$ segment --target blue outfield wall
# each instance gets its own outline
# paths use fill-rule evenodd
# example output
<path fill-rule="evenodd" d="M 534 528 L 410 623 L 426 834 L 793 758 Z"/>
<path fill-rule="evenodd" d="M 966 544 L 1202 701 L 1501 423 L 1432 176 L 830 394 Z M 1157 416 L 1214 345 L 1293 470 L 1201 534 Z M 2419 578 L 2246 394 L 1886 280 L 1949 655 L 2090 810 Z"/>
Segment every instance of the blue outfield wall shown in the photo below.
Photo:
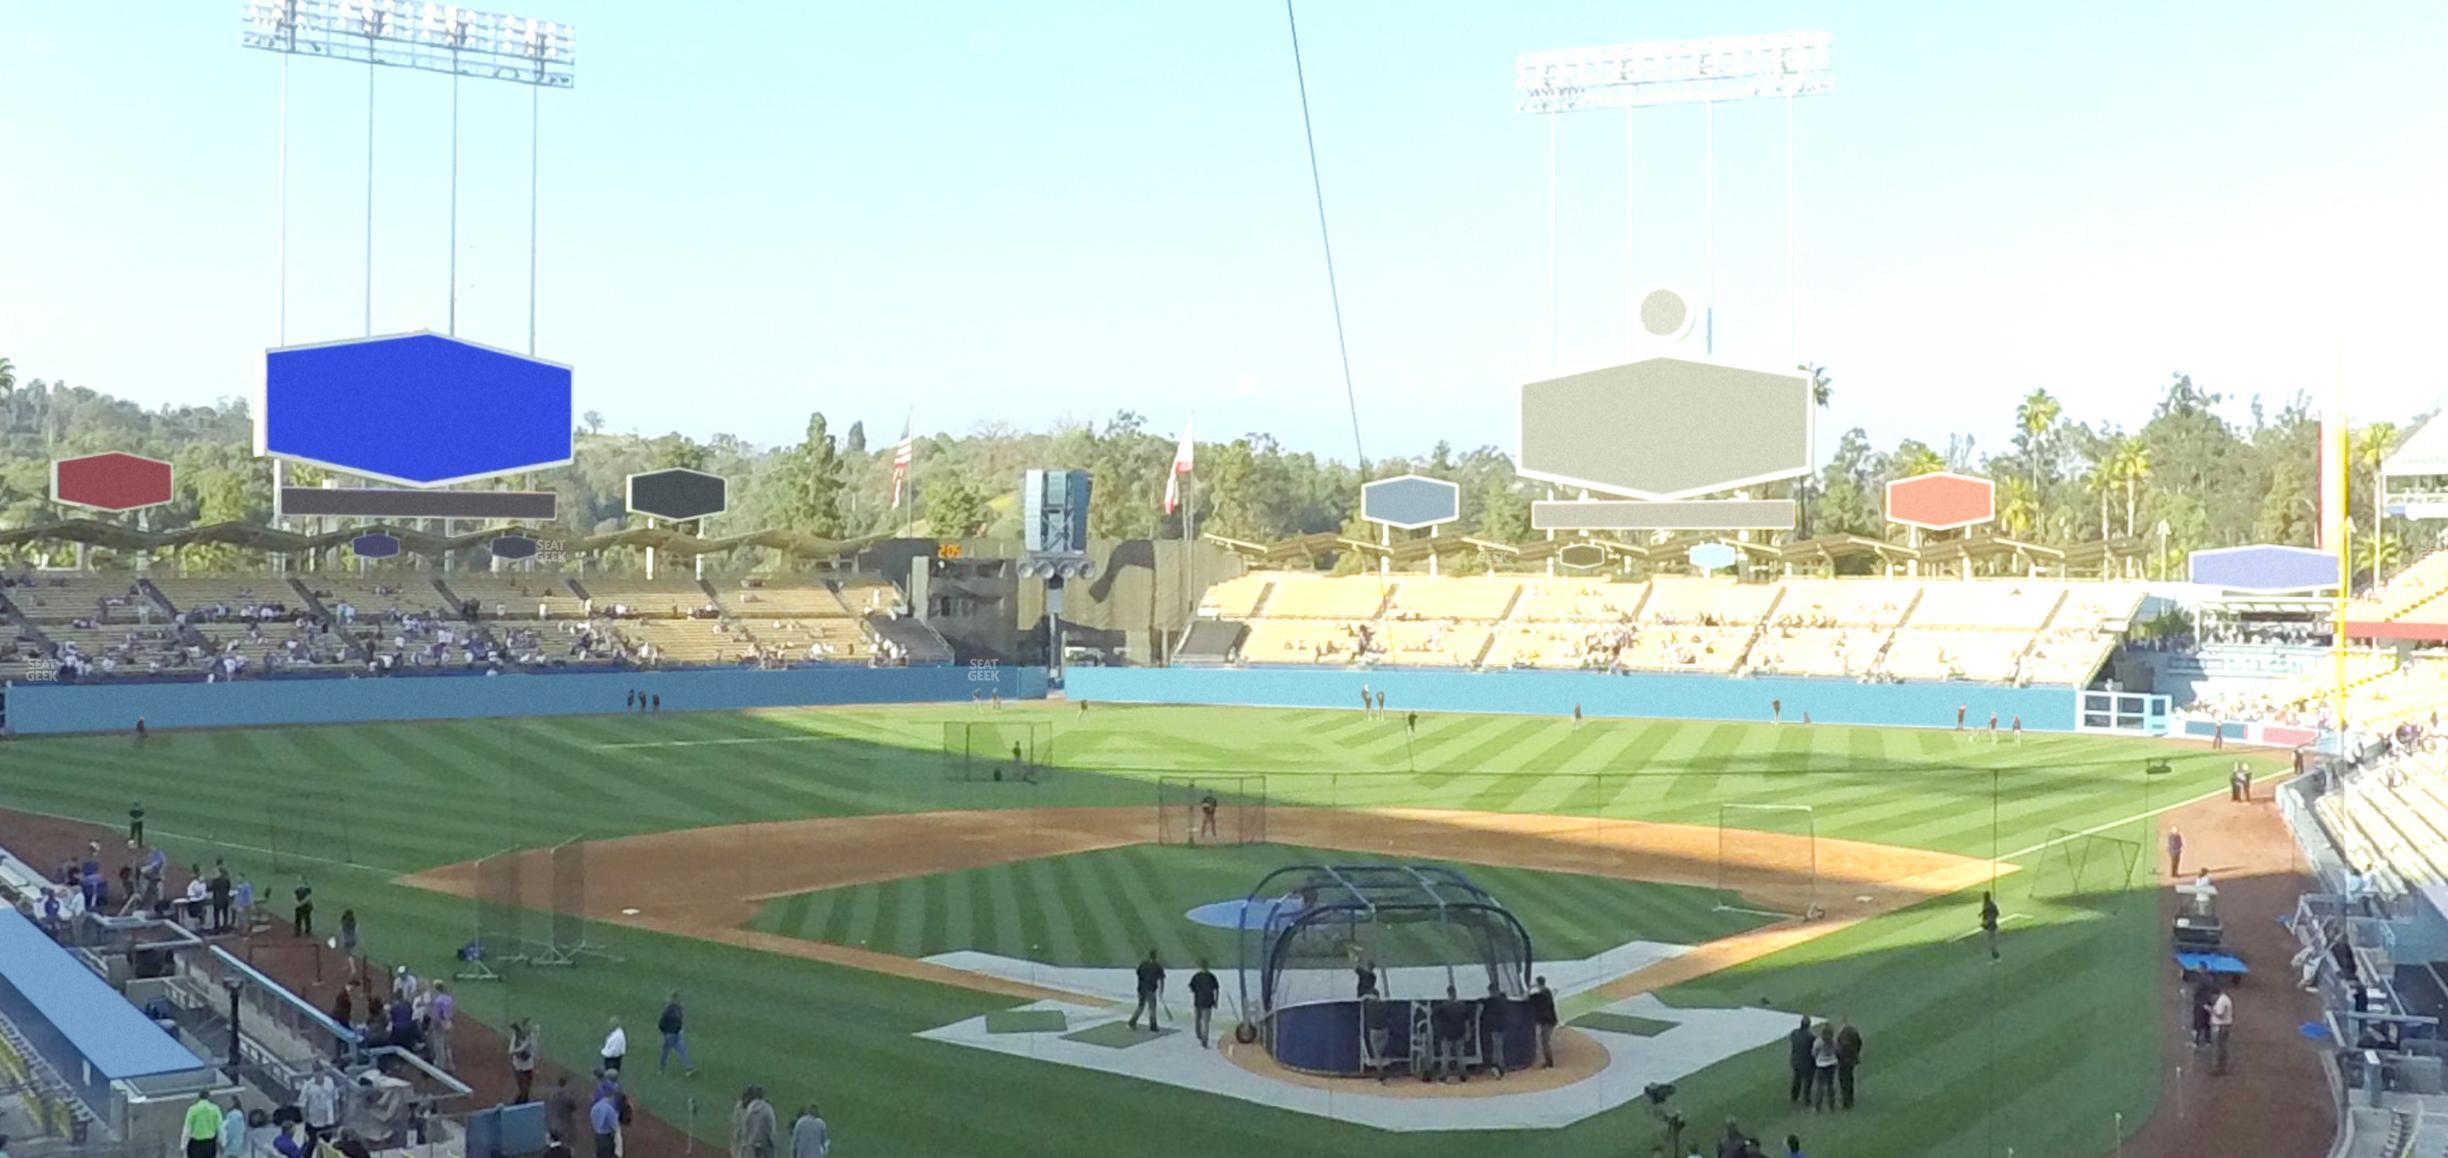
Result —
<path fill-rule="evenodd" d="M 1592 672 L 1513 670 L 1490 672 L 1401 669 L 1209 668 L 1074 668 L 1065 670 L 1065 695 L 1074 700 L 1184 704 L 1222 704 L 1341 709 L 1356 707 L 1363 685 L 1386 694 L 1388 711 L 1468 712 L 1569 715 L 1577 703 L 1590 716 L 1767 722 L 1773 701 L 1782 700 L 1782 719 L 1797 723 L 1806 711 L 1815 723 L 1953 728 L 1958 705 L 1965 707 L 1968 726 L 1982 727 L 1993 710 L 2004 729 L 2018 713 L 2028 731 L 2076 731 L 2078 692 L 2068 688 L 2018 688 L 1998 685 L 1927 683 L 1877 684 L 1784 677 L 1742 678 L 1656 674 L 1610 675 Z"/>
<path fill-rule="evenodd" d="M 630 690 L 661 696 L 664 712 L 798 706 L 963 701 L 975 694 L 997 689 L 1006 700 L 1043 698 L 1047 675 L 1042 668 L 913 667 L 909 668 L 820 667 L 777 671 L 683 670 L 511 675 L 237 681 L 224 683 L 18 684 L 7 690 L 7 721 L 15 734 L 126 731 L 142 716 L 150 728 L 192 728 L 619 713 Z"/>

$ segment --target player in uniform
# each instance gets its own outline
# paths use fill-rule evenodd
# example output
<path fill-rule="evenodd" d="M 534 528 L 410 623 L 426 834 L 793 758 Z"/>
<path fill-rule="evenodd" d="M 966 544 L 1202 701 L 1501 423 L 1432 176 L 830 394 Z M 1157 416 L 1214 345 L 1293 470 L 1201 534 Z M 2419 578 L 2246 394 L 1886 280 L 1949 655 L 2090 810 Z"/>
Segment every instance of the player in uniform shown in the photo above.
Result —
<path fill-rule="evenodd" d="M 1219 802 L 1213 791 L 1204 794 L 1198 805 L 1201 817 L 1200 836 L 1213 837 L 1218 835 L 1217 817 Z"/>

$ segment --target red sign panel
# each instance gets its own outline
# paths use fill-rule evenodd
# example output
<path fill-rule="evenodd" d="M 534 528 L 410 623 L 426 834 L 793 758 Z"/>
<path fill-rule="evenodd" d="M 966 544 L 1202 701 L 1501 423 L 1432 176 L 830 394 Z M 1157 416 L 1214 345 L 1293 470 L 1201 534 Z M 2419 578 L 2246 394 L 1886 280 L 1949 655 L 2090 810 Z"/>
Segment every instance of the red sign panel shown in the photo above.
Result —
<path fill-rule="evenodd" d="M 119 451 L 54 461 L 52 497 L 59 503 L 105 511 L 122 512 L 169 503 L 173 497 L 172 466 L 166 462 Z"/>
<path fill-rule="evenodd" d="M 1994 485 L 1990 480 L 1942 471 L 1887 483 L 1887 518 L 1893 522 L 1932 531 L 1950 530 L 1990 522 L 1995 516 Z"/>

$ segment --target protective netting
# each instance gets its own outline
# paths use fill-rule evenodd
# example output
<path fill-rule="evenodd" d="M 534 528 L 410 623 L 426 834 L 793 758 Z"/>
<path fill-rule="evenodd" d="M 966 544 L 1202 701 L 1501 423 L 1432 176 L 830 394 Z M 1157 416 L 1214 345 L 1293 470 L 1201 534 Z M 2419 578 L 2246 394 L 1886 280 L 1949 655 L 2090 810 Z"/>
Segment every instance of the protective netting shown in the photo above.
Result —
<path fill-rule="evenodd" d="M 1006 780 L 1033 781 L 1053 759 L 1053 726 L 1045 720 L 1007 719 L 944 721 L 942 740 L 943 767 L 948 778 L 956 780 Z"/>
<path fill-rule="evenodd" d="M 1156 842 L 1161 845 L 1259 844 L 1266 840 L 1268 805 L 1266 776 L 1213 773 L 1194 776 L 1168 776 L 1159 778 L 1156 812 Z"/>
<path fill-rule="evenodd" d="M 1804 917 L 1819 907 L 1815 811 L 1810 805 L 1729 803 L 1719 806 L 1716 882 L 1719 908 Z"/>

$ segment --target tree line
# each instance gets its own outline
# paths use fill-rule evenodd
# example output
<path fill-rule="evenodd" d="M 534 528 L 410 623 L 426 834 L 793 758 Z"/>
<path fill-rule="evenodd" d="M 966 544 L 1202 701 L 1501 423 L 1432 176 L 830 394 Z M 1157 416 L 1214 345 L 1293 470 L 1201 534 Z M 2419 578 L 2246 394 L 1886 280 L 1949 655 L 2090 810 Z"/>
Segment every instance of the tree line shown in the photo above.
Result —
<path fill-rule="evenodd" d="M 996 421 L 914 437 L 912 474 L 902 503 L 891 502 L 895 437 L 811 413 L 796 443 L 764 447 L 726 433 L 704 440 L 613 432 L 591 411 L 574 432 L 574 465 L 499 483 L 558 491 L 561 532 L 576 536 L 641 525 L 623 506 L 626 475 L 676 465 L 728 477 L 731 509 L 695 531 L 718 536 L 779 527 L 829 539 L 899 532 L 949 538 L 1019 536 L 1019 474 L 1028 467 L 1087 469 L 1094 482 L 1090 532 L 1100 538 L 1180 537 L 1191 518 L 1198 532 L 1263 543 L 1327 531 L 1375 539 L 1356 511 L 1364 479 L 1414 472 L 1458 483 L 1462 518 L 1444 532 L 1511 544 L 1531 540 L 1530 503 L 1547 489 L 1518 478 L 1504 449 L 1439 442 L 1424 454 L 1352 464 L 1286 448 L 1263 431 L 1199 443 L 1184 510 L 1167 515 L 1160 502 L 1175 453 L 1175 435 L 1126 409 L 1101 422 L 1066 421 L 1038 430 Z M 1908 438 L 1882 450 L 1859 427 L 1841 432 L 1816 475 L 1758 490 L 1758 496 L 1797 498 L 1805 515 L 1795 537 L 1836 534 L 1901 540 L 1881 510 L 1886 482 L 1946 468 L 1984 475 L 1997 482 L 1997 533 L 2053 547 L 2130 536 L 2165 540 L 2172 558 L 2199 548 L 2267 542 L 2310 546 L 2317 533 L 2319 427 L 2306 396 L 2247 400 L 2242 423 L 2222 416 L 2227 398 L 2176 373 L 2138 429 L 2075 418 L 2044 388 L 2017 400 L 2011 444 L 1988 452 L 1963 435 Z M 142 516 L 155 530 L 228 521 L 263 523 L 271 518 L 271 470 L 251 453 L 252 417 L 243 399 L 151 409 L 62 381 L 23 376 L 0 356 L 0 527 L 37 526 L 85 515 L 49 501 L 49 462 L 72 455 L 120 449 L 174 463 L 176 499 Z M 2351 441 L 2358 570 L 2384 572 L 2442 543 L 2438 526 L 2387 517 L 2376 505 L 2377 468 L 2402 435 L 2394 421 L 2360 426 Z M 190 566 L 258 566 L 239 547 L 191 547 Z M 59 565 L 73 547 L 33 545 L 17 548 L 13 565 Z M 775 564 L 751 551 L 722 564 L 727 571 Z M 1823 367 L 1808 367 L 1824 407 L 1833 383 Z M 293 467 L 292 484 L 315 485 L 321 473 Z"/>

